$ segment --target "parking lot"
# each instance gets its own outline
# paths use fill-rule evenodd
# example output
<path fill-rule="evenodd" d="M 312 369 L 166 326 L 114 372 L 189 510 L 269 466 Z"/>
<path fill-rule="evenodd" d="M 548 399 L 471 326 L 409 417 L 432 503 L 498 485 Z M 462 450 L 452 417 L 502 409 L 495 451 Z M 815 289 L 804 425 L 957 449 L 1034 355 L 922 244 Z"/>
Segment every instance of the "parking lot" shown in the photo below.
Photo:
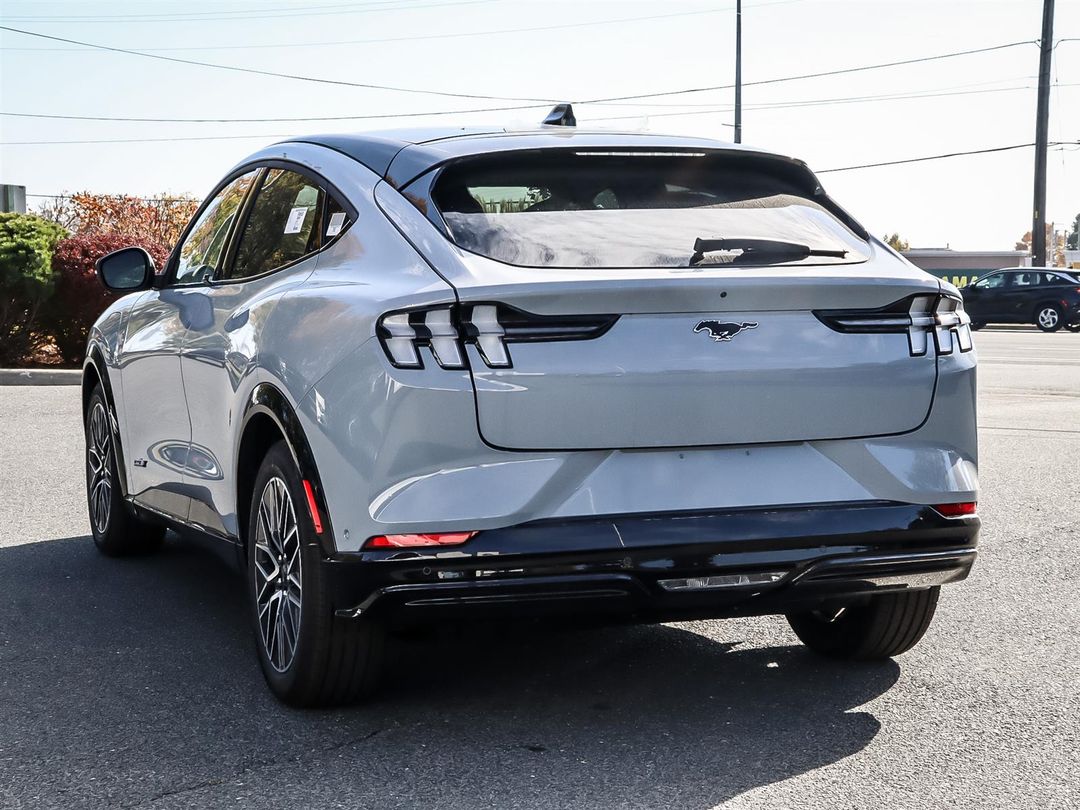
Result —
<path fill-rule="evenodd" d="M 944 590 L 936 621 L 919 647 L 892 663 L 844 666 L 805 653 L 782 618 L 618 628 L 476 627 L 401 641 L 381 693 L 366 707 L 302 713 L 278 705 L 262 684 L 237 576 L 210 550 L 173 538 L 159 556 L 121 561 L 102 558 L 92 548 L 83 500 L 81 431 L 77 387 L 0 386 L 0 807 L 243 807 L 247 808 L 472 807 L 750 807 L 1076 807 L 1080 802 L 1080 574 L 1080 334 L 980 330 L 981 556 L 969 581 Z"/>

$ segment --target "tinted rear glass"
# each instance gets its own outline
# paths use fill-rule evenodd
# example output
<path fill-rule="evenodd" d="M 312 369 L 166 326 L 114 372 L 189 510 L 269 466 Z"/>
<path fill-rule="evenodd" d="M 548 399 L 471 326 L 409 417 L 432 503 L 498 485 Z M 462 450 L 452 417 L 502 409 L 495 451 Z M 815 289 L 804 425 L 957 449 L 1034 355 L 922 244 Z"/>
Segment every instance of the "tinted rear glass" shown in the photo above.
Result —
<path fill-rule="evenodd" d="M 816 250 L 843 251 L 845 256 L 792 258 L 790 254 L 748 253 L 739 249 L 709 250 L 701 264 L 816 264 L 860 262 L 868 259 L 869 245 L 805 186 L 808 174 L 776 161 L 719 153 L 649 153 L 577 152 L 567 151 L 485 156 L 449 166 L 435 182 L 432 196 L 456 243 L 462 248 L 508 264 L 533 267 L 657 267 L 690 266 L 696 239 L 756 240 L 803 245 Z"/>

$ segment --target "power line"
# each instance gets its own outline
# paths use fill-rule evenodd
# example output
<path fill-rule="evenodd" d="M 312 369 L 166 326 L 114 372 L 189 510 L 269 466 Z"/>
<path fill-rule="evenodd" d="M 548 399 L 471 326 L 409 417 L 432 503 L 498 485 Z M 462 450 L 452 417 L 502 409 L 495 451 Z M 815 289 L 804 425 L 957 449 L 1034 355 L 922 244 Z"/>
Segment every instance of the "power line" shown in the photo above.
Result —
<path fill-rule="evenodd" d="M 58 145 L 106 144 L 117 143 L 155 143 L 193 141 L 208 141 L 254 139 L 264 139 L 287 138 L 289 135 L 273 134 L 259 134 L 255 135 L 200 136 L 180 137 L 99 139 L 85 140 L 73 140 L 6 142 L 0 143 L 0 146 Z"/>
<path fill-rule="evenodd" d="M 382 0 L 382 2 L 359 3 L 269 10 L 253 14 L 248 10 L 201 12 L 175 12 L 157 15 L 27 15 L 15 16 L 7 15 L 6 19 L 35 23 L 84 24 L 89 23 L 120 24 L 198 22 L 240 21 L 256 19 L 274 19 L 315 16 L 331 16 L 429 8 L 435 8 L 495 2 L 499 0 L 460 0 L 443 3 L 426 3 L 418 5 L 403 5 L 397 0 Z"/>
<path fill-rule="evenodd" d="M 283 73 L 239 66 L 217 64 L 96 44 L 0 25 L 0 29 L 29 36 L 83 46 L 95 49 L 169 62 L 272 77 L 324 84 L 382 90 L 416 94 L 433 95 L 455 98 L 548 103 L 558 103 L 556 99 L 545 99 L 497 96 L 489 95 L 460 93 L 346 81 Z"/>
<path fill-rule="evenodd" d="M 267 118 L 162 118 L 87 116 L 6 112 L 0 111 L 0 115 L 12 117 L 89 121 L 143 123 L 289 123 L 358 120 L 373 120 L 487 112 L 494 112 L 536 109 L 541 104 L 514 105 L 462 110 L 429 111 L 338 116 Z"/>
<path fill-rule="evenodd" d="M 856 165 L 815 171 L 816 174 L 829 173 L 907 164 L 945 159 L 964 156 L 997 153 L 1033 147 L 1035 143 L 1025 143 L 999 147 L 955 152 L 921 157 Z M 1076 142 L 1052 142 L 1048 146 L 1060 147 L 1069 146 L 1075 143 L 1080 144 L 1080 140 Z"/>
<path fill-rule="evenodd" d="M 924 92 L 905 94 L 885 94 L 856 97 L 842 97 L 789 102 L 767 103 L 743 106 L 745 110 L 763 111 L 809 107 L 901 100 L 913 100 L 993 93 L 1012 92 L 1035 89 L 1031 86 L 994 88 L 989 89 L 942 92 Z M 730 112 L 733 108 L 729 105 L 698 110 L 655 113 L 644 112 L 633 115 L 610 116 L 588 119 L 596 121 L 608 121 L 685 116 Z M 721 126 L 734 126 L 722 122 Z M 1072 84 L 1060 84 L 1062 88 Z"/>
<path fill-rule="evenodd" d="M 729 8 L 723 8 L 632 17 L 528 27 L 446 33 L 347 40 L 211 46 L 190 46 L 144 49 L 143 53 L 158 53 L 184 51 L 276 49 L 303 47 L 324 47 L 350 45 L 392 43 L 410 41 L 448 39 L 569 29 L 633 22 L 657 20 L 728 12 Z M 92 52 L 96 48 L 0 48 L 9 51 Z M 775 5 L 780 3 L 762 3 L 761 5 Z M 792 3 L 797 0 L 785 0 Z"/>
<path fill-rule="evenodd" d="M 0 116 L 54 120 L 107 122 L 146 123 L 291 123 L 385 119 L 450 114 L 535 109 L 540 105 L 521 105 L 513 107 L 493 107 L 480 109 L 334 116 L 259 118 L 171 118 L 108 116 L 90 116 L 63 114 L 31 113 L 0 111 Z M 895 100 L 906 100 L 1022 91 L 1033 89 L 1029 84 L 1024 86 L 953 91 L 949 89 L 880 94 L 762 103 L 745 106 L 751 110 L 783 109 Z M 730 106 L 701 105 L 661 105 L 666 106 L 700 106 L 706 108 L 701 110 L 655 113 L 644 112 L 619 116 L 589 117 L 586 121 L 632 120 L 644 117 L 668 117 L 725 112 L 732 110 Z M 1057 83 L 1058 88 L 1076 86 L 1080 83 Z M 639 106 L 658 106 L 646 102 Z"/>
<path fill-rule="evenodd" d="M 120 197 L 137 200 L 142 202 L 159 203 L 188 202 L 198 202 L 198 198 L 187 196 L 151 198 L 122 194 L 106 195 L 112 197 Z M 29 198 L 44 199 L 73 199 L 78 195 L 66 194 L 32 194 L 28 193 L 24 195 Z"/>
<path fill-rule="evenodd" d="M 820 72 L 747 82 L 743 82 L 743 87 L 765 85 L 791 81 L 825 77 L 940 60 L 962 56 L 992 52 L 1035 43 L 1032 39 L 975 49 L 965 50 L 929 56 Z M 599 103 L 706 92 L 733 88 L 734 84 L 701 87 L 675 91 L 668 91 L 585 100 L 581 103 Z"/>
<path fill-rule="evenodd" d="M 226 66 L 90 44 L 92 47 L 156 59 L 301 80 L 406 92 L 435 94 L 456 97 L 536 102 L 531 104 L 468 109 L 346 116 L 279 118 L 216 118 L 194 119 L 136 117 L 68 116 L 24 113 L 4 113 L 17 117 L 68 118 L 72 120 L 93 120 L 127 122 L 195 123 L 239 123 L 353 120 L 372 120 L 415 117 L 434 115 L 513 111 L 531 109 L 542 104 L 554 103 L 553 99 L 523 99 L 478 95 L 448 93 L 419 89 L 409 89 L 288 75 L 233 66 Z M 967 55 L 997 51 L 1031 43 L 1029 40 L 892 62 L 852 67 L 832 71 L 773 78 L 744 84 L 744 86 L 771 84 L 857 72 L 938 60 Z M 698 93 L 716 90 L 730 89 L 733 85 L 720 85 L 635 95 L 579 100 L 575 103 L 589 103 L 604 104 L 632 100 Z M 32 36 L 69 42 L 77 41 L 0 26 L 0 30 L 9 30 Z M 635 118 L 640 116 L 627 116 L 623 118 Z"/>

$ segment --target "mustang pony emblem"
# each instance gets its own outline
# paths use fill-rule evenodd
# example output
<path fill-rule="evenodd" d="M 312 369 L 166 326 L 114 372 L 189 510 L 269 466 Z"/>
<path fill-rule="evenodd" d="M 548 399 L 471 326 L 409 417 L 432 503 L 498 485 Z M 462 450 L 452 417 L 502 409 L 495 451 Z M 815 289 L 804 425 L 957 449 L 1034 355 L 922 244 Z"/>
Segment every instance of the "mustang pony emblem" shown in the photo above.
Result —
<path fill-rule="evenodd" d="M 714 341 L 729 341 L 735 336 L 745 330 L 750 329 L 757 328 L 758 323 L 754 322 L 745 322 L 739 323 L 721 322 L 713 320 L 704 320 L 699 322 L 693 331 L 696 333 L 707 330 Z"/>

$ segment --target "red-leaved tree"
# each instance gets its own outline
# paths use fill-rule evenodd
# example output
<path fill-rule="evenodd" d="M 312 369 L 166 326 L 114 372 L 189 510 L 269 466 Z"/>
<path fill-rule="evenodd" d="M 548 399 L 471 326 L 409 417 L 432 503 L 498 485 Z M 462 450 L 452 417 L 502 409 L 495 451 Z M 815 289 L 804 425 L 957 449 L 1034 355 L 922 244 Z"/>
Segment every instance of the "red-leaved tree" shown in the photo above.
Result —
<path fill-rule="evenodd" d="M 58 351 L 65 362 L 78 363 L 83 359 L 89 329 L 100 314 L 117 297 L 105 290 L 95 275 L 95 261 L 108 253 L 133 244 L 130 236 L 114 232 L 80 234 L 61 241 L 53 253 L 52 266 L 55 276 L 55 291 L 49 300 L 41 317 L 42 325 L 54 338 Z M 151 254 L 158 268 L 163 268 L 172 246 L 143 237 L 138 244 Z"/>

